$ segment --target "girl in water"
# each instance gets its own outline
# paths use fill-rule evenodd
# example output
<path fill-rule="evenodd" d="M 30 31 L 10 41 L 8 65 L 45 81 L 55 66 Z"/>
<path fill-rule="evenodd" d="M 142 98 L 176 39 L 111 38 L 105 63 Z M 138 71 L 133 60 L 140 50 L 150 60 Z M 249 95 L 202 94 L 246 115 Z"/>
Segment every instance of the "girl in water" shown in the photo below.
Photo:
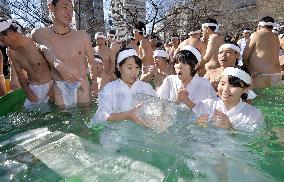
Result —
<path fill-rule="evenodd" d="M 123 48 L 118 51 L 116 58 L 116 62 L 115 73 L 118 79 L 108 83 L 104 86 L 98 97 L 98 108 L 94 116 L 91 120 L 89 127 L 99 122 L 110 121 L 114 121 L 131 120 L 134 122 L 145 126 L 144 121 L 141 120 L 136 113 L 141 104 L 138 105 L 131 110 L 131 101 L 133 94 L 137 93 L 151 95 L 156 96 L 155 90 L 149 84 L 139 80 L 138 77 L 142 67 L 142 62 L 137 53 L 134 49 L 130 48 Z"/>
<path fill-rule="evenodd" d="M 213 88 L 209 80 L 203 78 L 196 75 L 198 65 L 201 60 L 201 55 L 199 51 L 195 48 L 191 46 L 185 46 L 179 51 L 174 59 L 175 63 L 174 68 L 175 66 L 176 75 L 170 75 L 166 77 L 160 87 L 157 91 L 158 96 L 165 99 L 173 100 L 177 100 L 181 102 L 185 102 L 180 98 L 180 93 L 187 93 L 187 97 L 191 99 L 195 104 L 202 100 L 216 97 L 216 93 Z"/>
<path fill-rule="evenodd" d="M 204 100 L 196 104 L 186 97 L 186 93 L 183 93 L 181 97 L 193 111 L 196 115 L 200 116 L 197 121 L 197 123 L 204 123 L 208 121 L 212 121 L 212 124 L 218 127 L 223 128 L 233 128 L 239 130 L 248 131 L 252 131 L 262 126 L 264 121 L 262 113 L 252 106 L 243 101 L 247 100 L 248 94 L 247 96 L 248 89 L 252 82 L 251 76 L 246 68 L 238 66 L 228 67 L 224 69 L 217 88 L 219 97 L 215 99 L 210 99 Z"/>

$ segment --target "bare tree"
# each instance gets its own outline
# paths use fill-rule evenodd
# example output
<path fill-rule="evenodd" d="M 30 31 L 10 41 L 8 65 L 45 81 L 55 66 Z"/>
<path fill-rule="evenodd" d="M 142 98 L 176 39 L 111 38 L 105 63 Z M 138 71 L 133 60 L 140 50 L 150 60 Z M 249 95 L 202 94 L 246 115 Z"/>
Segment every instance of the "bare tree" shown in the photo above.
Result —
<path fill-rule="evenodd" d="M 99 31 L 103 31 L 104 29 L 104 23 L 103 4 L 103 0 L 77 0 L 74 5 L 74 9 L 76 17 L 76 24 L 77 29 L 81 29 L 87 31 L 91 36 L 92 40 L 94 40 L 95 33 Z"/>
<path fill-rule="evenodd" d="M 216 19 L 225 20 L 219 22 L 225 26 L 230 28 L 233 23 L 235 19 L 229 16 L 234 13 L 235 9 L 230 3 L 230 0 L 184 0 L 177 1 L 153 0 L 146 0 L 146 10 L 147 14 L 146 23 L 148 28 L 150 28 L 149 34 L 158 34 L 162 32 L 173 33 L 187 34 L 191 30 L 199 27 L 201 23 L 205 18 L 210 17 L 215 17 Z M 113 17 L 116 17 L 125 23 L 128 29 L 132 27 L 137 20 L 137 16 L 139 11 L 140 11 L 139 7 L 127 7 L 127 0 L 115 0 L 116 4 L 112 3 L 112 11 Z M 221 11 L 222 9 L 227 11 Z"/>
<path fill-rule="evenodd" d="M 23 26 L 27 28 L 33 28 L 44 25 L 48 25 L 52 22 L 47 18 L 46 10 L 45 5 L 44 7 L 43 1 L 33 0 L 1 0 L 5 3 L 9 5 L 9 13 L 8 10 L 4 11 L 11 16 L 10 13 L 14 15 L 15 19 L 20 21 Z"/>
<path fill-rule="evenodd" d="M 13 17 L 21 23 L 25 28 L 30 29 L 37 27 L 50 25 L 52 22 L 50 18 L 46 0 L 2 0 L 4 3 L 9 5 L 9 9 L 2 8 L 4 13 L 10 18 L 13 13 Z M 104 28 L 103 10 L 102 8 L 103 4 L 103 0 L 76 0 L 74 6 L 74 11 L 77 18 L 76 18 L 77 29 L 82 29 L 90 33 L 93 38 L 95 34 L 98 30 L 103 30 Z M 98 2 L 101 2 L 100 6 L 98 6 Z M 97 14 L 100 10 L 100 16 Z"/>
<path fill-rule="evenodd" d="M 144 13 L 145 18 L 145 22 L 150 30 L 147 34 L 156 34 L 165 29 L 168 26 L 164 26 L 157 30 L 156 29 L 157 26 L 161 25 L 161 23 L 169 17 L 178 15 L 181 11 L 182 7 L 177 7 L 174 11 L 168 12 L 170 8 L 176 1 L 152 0 L 145 0 L 145 2 L 144 7 L 132 5 L 133 6 L 129 6 L 130 2 L 126 0 L 113 0 L 111 4 L 111 9 L 113 20 L 118 23 L 117 24 L 124 26 L 130 31 L 133 27 L 136 22 L 140 19 L 141 22 L 141 13 Z M 146 15 L 146 11 L 147 13 L 147 18 Z"/>

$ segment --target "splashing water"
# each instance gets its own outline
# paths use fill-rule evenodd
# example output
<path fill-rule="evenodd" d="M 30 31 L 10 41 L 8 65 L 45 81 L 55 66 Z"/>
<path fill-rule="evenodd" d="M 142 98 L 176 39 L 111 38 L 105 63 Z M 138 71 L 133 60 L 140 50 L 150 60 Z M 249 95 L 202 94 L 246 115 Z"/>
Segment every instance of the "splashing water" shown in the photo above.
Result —
<path fill-rule="evenodd" d="M 264 130 L 254 133 L 236 132 L 232 133 L 225 130 L 212 127 L 203 128 L 193 124 L 196 118 L 191 111 L 177 104 L 155 98 L 138 95 L 133 102 L 148 102 L 140 111 L 140 116 L 147 122 L 154 121 L 153 126 L 149 129 L 144 128 L 129 121 L 99 124 L 90 130 L 86 125 L 95 112 L 96 104 L 89 108 L 74 108 L 63 112 L 52 107 L 50 112 L 45 113 L 37 112 L 29 112 L 21 110 L 0 118 L 1 129 L 0 146 L 0 181 L 36 181 L 44 179 L 48 181 L 60 181 L 64 180 L 71 181 L 279 181 L 283 178 L 284 170 L 283 142 L 283 116 L 281 112 L 281 107 L 283 108 L 283 88 L 264 90 L 258 94 L 260 99 L 255 104 L 264 111 L 268 127 Z"/>

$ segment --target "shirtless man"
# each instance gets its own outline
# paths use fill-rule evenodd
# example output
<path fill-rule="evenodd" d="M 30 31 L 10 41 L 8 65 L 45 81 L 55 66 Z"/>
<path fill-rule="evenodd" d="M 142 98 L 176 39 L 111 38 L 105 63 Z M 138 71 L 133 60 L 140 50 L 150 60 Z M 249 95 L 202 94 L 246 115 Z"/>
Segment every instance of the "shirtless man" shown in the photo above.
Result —
<path fill-rule="evenodd" d="M 149 38 L 149 42 L 151 43 L 152 50 L 155 51 L 157 47 L 158 39 L 159 38 L 155 35 L 153 35 Z"/>
<path fill-rule="evenodd" d="M 108 34 L 107 35 L 107 39 L 108 45 L 113 52 L 113 53 L 115 56 L 120 49 L 121 49 L 121 45 L 116 41 L 116 34 L 115 30 L 110 30 Z"/>
<path fill-rule="evenodd" d="M 41 103 L 47 103 L 49 98 L 49 92 L 52 85 L 51 73 L 47 62 L 42 54 L 41 54 L 31 38 L 25 37 L 22 33 L 18 32 L 18 25 L 12 20 L 7 20 L 0 23 L 1 30 L 1 34 L 0 39 L 9 49 L 8 53 L 10 58 L 18 77 L 19 82 L 21 85 L 27 97 L 24 105 L 27 109 L 35 106 Z M 26 77 L 25 71 L 28 75 Z"/>
<path fill-rule="evenodd" d="M 4 95 L 5 95 L 6 90 L 5 89 L 5 79 L 3 71 L 3 67 L 4 65 L 3 60 L 3 56 L 1 50 L 0 53 L 0 97 Z"/>
<path fill-rule="evenodd" d="M 115 66 L 115 57 L 114 53 L 110 48 L 106 46 L 106 36 L 101 32 L 97 32 L 95 35 L 96 42 L 96 46 L 94 49 L 97 54 L 102 58 L 103 62 L 104 70 L 109 77 L 110 80 L 114 80 L 116 78 L 114 74 Z"/>
<path fill-rule="evenodd" d="M 174 58 L 176 51 L 178 48 L 180 43 L 179 41 L 179 37 L 177 35 L 173 35 L 171 39 L 172 45 L 172 46 L 169 50 L 169 52 L 171 63 L 173 63 Z"/>
<path fill-rule="evenodd" d="M 18 77 L 14 67 L 13 63 L 11 59 L 11 55 L 10 57 L 12 50 L 11 52 L 11 48 L 9 52 L 9 50 L 8 48 L 6 52 L 8 57 L 8 62 L 10 65 L 10 89 L 11 91 L 21 88 L 21 85 L 20 85 Z M 24 74 L 26 75 L 27 78 L 27 74 L 24 70 L 23 73 Z"/>
<path fill-rule="evenodd" d="M 164 45 L 164 49 L 169 53 L 170 50 L 172 46 L 171 42 L 166 42 Z"/>
<path fill-rule="evenodd" d="M 130 43 L 125 47 L 130 48 L 131 48 L 135 49 L 138 54 L 139 50 L 139 43 L 135 38 L 134 40 L 134 36 L 130 35 L 132 36 L 129 36 L 128 38 L 130 41 Z"/>
<path fill-rule="evenodd" d="M 71 0 L 48 0 L 47 3 L 50 11 L 52 15 L 53 23 L 50 27 L 39 28 L 32 31 L 33 40 L 38 43 L 51 68 L 51 73 L 52 77 L 55 82 L 54 89 L 55 105 L 66 107 L 76 104 L 87 105 L 90 101 L 90 86 L 87 77 L 87 62 L 90 67 L 90 71 L 92 80 L 92 88 L 95 93 L 97 92 L 96 73 L 96 68 L 94 60 L 94 56 L 90 36 L 84 31 L 71 29 L 70 24 L 72 20 L 73 12 L 73 5 Z"/>
<path fill-rule="evenodd" d="M 280 73 L 279 54 L 280 45 L 278 37 L 272 32 L 273 26 L 275 26 L 274 19 L 268 16 L 261 19 L 258 25 L 257 31 L 252 34 L 249 39 L 243 55 L 244 65 L 247 66 L 253 78 L 254 78 L 253 83 L 253 88 L 263 88 L 268 87 L 275 81 L 277 81 L 273 79 L 280 79 L 276 77 L 264 74 L 271 74 Z"/>
<path fill-rule="evenodd" d="M 153 59 L 154 57 L 154 63 L 155 65 L 150 68 L 148 73 L 146 74 L 141 75 L 141 79 L 142 81 L 150 83 L 155 89 L 157 89 L 162 85 L 163 81 L 167 76 L 175 74 L 175 72 L 173 66 L 170 64 L 169 55 L 165 50 L 156 50 L 155 49 Z"/>
<path fill-rule="evenodd" d="M 194 47 L 200 51 L 202 58 L 205 54 L 206 48 L 205 43 L 200 40 L 201 36 L 200 38 L 201 31 L 199 30 L 194 30 L 196 31 L 191 31 L 189 34 L 189 38 L 180 43 L 180 44 L 175 53 L 175 54 L 183 47 L 187 45 L 193 46 Z M 204 64 L 200 66 L 199 65 L 198 72 L 199 76 L 204 76 L 206 72 L 205 67 L 204 69 Z"/>
<path fill-rule="evenodd" d="M 216 20 L 212 18 L 209 18 L 205 20 L 205 21 L 202 25 L 203 39 L 206 46 L 206 50 L 205 54 L 201 63 L 201 66 L 205 64 L 205 67 L 206 71 L 207 71 L 211 69 L 215 69 L 219 67 L 220 66 L 218 62 L 218 51 L 219 47 L 223 44 L 224 40 L 223 39 L 217 32 L 219 28 L 219 26 Z"/>
<path fill-rule="evenodd" d="M 148 72 L 150 65 L 152 65 L 154 64 L 153 57 L 153 50 L 150 42 L 145 38 L 146 34 L 146 27 L 144 23 L 139 21 L 135 24 L 133 31 L 134 36 L 135 40 L 139 41 L 140 45 L 139 44 L 139 49 L 141 52 L 141 54 L 139 50 L 139 56 L 141 58 L 143 65 L 143 72 L 146 73 Z"/>
<path fill-rule="evenodd" d="M 215 69 L 211 69 L 208 71 L 206 73 L 204 77 L 208 79 L 211 83 L 214 89 L 217 91 L 217 87 L 222 73 L 225 68 L 235 66 L 240 55 L 240 48 L 239 46 L 232 43 L 227 43 L 222 45 L 221 45 L 218 52 L 218 59 L 220 66 L 220 67 Z"/>

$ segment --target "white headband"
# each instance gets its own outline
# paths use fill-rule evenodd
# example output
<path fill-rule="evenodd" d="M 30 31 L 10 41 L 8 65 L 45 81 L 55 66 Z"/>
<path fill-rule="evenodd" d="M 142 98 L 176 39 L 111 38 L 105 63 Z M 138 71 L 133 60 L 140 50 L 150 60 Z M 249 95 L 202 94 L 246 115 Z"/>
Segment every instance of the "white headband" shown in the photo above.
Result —
<path fill-rule="evenodd" d="M 169 54 L 164 50 L 155 50 L 153 56 L 154 57 L 163 57 L 169 59 Z"/>
<path fill-rule="evenodd" d="M 103 33 L 99 32 L 95 34 L 95 39 L 99 38 L 106 39 L 106 37 Z"/>
<path fill-rule="evenodd" d="M 189 33 L 187 34 L 190 36 L 194 34 L 201 33 L 201 30 L 195 30 L 197 31 L 192 31 Z"/>
<path fill-rule="evenodd" d="M 186 45 L 182 47 L 181 50 L 187 50 L 193 53 L 198 61 L 198 63 L 200 63 L 202 59 L 200 51 L 194 47 L 189 45 Z"/>
<path fill-rule="evenodd" d="M 125 50 L 119 53 L 117 59 L 117 65 L 118 67 L 119 63 L 121 63 L 124 59 L 129 57 L 136 56 L 138 57 L 138 55 L 135 49 L 129 49 Z"/>
<path fill-rule="evenodd" d="M 144 28 L 142 31 L 135 28 L 134 27 L 133 31 L 142 32 L 144 37 L 146 36 L 146 31 L 145 33 Z"/>
<path fill-rule="evenodd" d="M 217 28 L 213 31 L 216 32 L 219 30 L 220 25 L 219 24 L 211 23 L 205 23 L 201 25 L 203 26 L 201 27 L 206 27 L 213 26 Z"/>
<path fill-rule="evenodd" d="M 223 49 L 230 48 L 228 49 L 232 49 L 239 53 L 240 53 L 240 48 L 237 46 L 233 44 L 224 44 L 220 46 L 219 51 L 219 52 Z"/>
<path fill-rule="evenodd" d="M 228 67 L 226 68 L 225 68 L 222 74 L 223 75 L 232 76 L 236 77 L 240 79 L 246 83 L 250 85 L 251 83 L 251 78 L 249 74 L 242 70 L 237 68 L 232 67 Z"/>
<path fill-rule="evenodd" d="M 103 62 L 101 61 L 103 60 L 99 58 L 95 58 L 95 61 L 102 64 Z"/>
<path fill-rule="evenodd" d="M 277 24 L 272 22 L 260 22 L 259 21 L 258 26 L 273 26 L 273 27 L 277 26 Z"/>
<path fill-rule="evenodd" d="M 252 33 L 252 31 L 250 30 L 243 30 L 243 33 Z"/>

